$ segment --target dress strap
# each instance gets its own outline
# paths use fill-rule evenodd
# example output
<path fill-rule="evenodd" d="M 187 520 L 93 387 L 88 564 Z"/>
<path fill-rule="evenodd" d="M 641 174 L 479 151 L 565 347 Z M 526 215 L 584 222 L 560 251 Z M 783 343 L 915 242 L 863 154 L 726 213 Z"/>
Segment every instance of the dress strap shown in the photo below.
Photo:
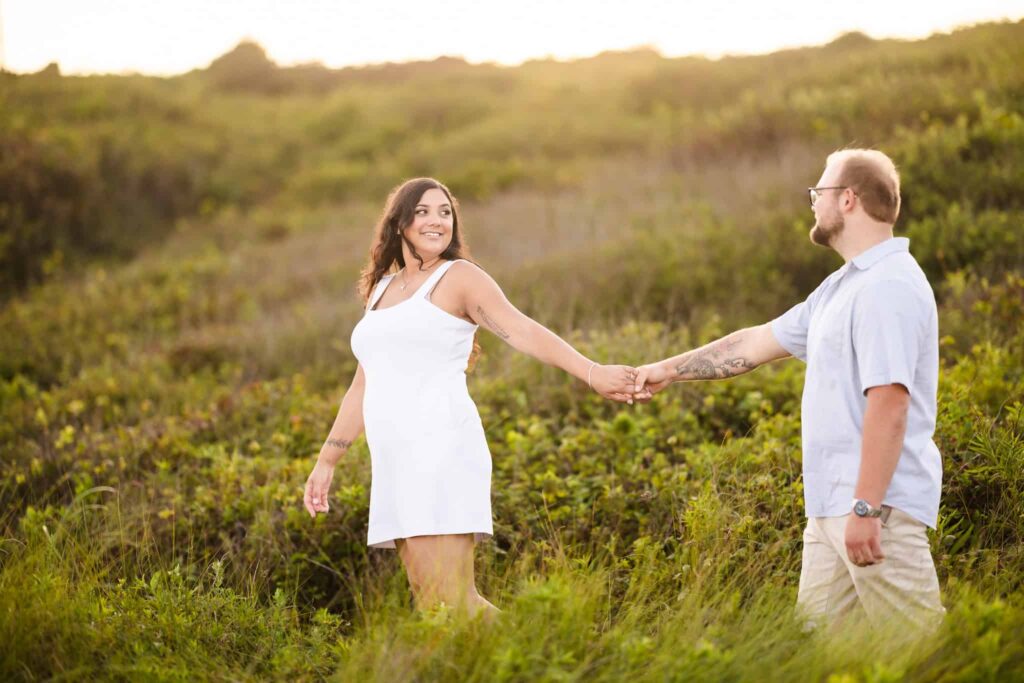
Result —
<path fill-rule="evenodd" d="M 383 276 L 377 284 L 366 307 L 366 310 L 372 310 L 374 307 L 381 297 L 386 289 L 389 282 L 394 276 L 394 274 Z"/>
<path fill-rule="evenodd" d="M 439 266 L 424 282 L 419 288 L 413 296 L 422 296 L 424 299 L 444 274 L 456 261 L 447 261 Z"/>

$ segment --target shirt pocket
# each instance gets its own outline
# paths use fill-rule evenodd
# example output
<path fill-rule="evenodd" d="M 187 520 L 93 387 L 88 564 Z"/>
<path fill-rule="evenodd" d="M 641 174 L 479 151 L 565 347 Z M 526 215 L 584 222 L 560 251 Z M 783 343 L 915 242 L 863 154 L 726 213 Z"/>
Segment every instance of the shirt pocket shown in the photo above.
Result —
<path fill-rule="evenodd" d="M 815 341 L 816 350 L 821 360 L 826 361 L 825 365 L 831 365 L 846 354 L 846 348 L 850 342 L 849 319 L 845 305 L 841 302 L 833 301 L 812 320 L 810 332 Z"/>
<path fill-rule="evenodd" d="M 837 324 L 822 331 L 821 338 L 821 349 L 824 357 L 833 363 L 841 362 L 847 355 L 847 344 L 850 343 L 850 336 L 847 330 Z"/>

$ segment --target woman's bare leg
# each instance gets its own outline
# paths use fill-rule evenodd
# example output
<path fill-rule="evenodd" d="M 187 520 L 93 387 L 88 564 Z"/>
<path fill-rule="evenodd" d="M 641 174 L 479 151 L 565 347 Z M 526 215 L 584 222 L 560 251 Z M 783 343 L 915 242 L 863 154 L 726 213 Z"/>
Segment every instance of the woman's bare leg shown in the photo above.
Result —
<path fill-rule="evenodd" d="M 482 611 L 490 615 L 498 612 L 497 608 L 478 593 L 475 586 L 474 563 L 474 534 L 450 534 L 446 535 L 417 536 L 396 540 L 396 546 L 405 568 L 418 609 L 427 610 L 442 602 L 466 612 L 472 616 Z"/>

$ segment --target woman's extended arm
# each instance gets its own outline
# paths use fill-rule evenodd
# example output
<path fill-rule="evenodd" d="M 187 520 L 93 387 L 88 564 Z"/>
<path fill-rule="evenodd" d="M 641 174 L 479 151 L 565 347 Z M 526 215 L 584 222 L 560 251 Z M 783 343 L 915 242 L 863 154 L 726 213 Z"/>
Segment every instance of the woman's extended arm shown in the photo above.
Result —
<path fill-rule="evenodd" d="M 599 365 L 584 356 L 557 335 L 521 312 L 509 302 L 496 282 L 485 271 L 468 262 L 458 275 L 459 287 L 465 315 L 492 332 L 514 348 L 552 366 L 558 367 L 584 382 L 589 381 L 594 390 L 608 398 L 632 403 L 632 396 L 635 371 L 632 367 Z"/>
<path fill-rule="evenodd" d="M 317 512 L 327 512 L 329 508 L 327 498 L 335 467 L 354 441 L 363 431 L 363 399 L 365 388 L 365 375 L 359 364 L 352 382 L 344 396 L 333 424 L 318 456 L 316 464 L 306 483 L 304 498 L 304 504 L 311 517 L 315 517 Z"/>

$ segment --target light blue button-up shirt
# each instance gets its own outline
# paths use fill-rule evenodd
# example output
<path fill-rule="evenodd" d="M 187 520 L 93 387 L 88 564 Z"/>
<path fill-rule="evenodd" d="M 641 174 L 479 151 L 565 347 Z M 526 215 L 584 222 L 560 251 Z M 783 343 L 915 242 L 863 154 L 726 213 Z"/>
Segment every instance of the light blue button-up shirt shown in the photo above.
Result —
<path fill-rule="evenodd" d="M 938 324 L 934 294 L 921 268 L 909 252 L 909 239 L 900 237 L 887 240 L 865 251 L 827 277 L 807 299 L 771 322 L 771 328 L 781 347 L 807 363 L 802 405 L 803 478 L 806 512 L 809 517 L 841 516 L 850 512 L 861 460 L 861 441 L 867 389 L 898 382 L 908 388 L 910 399 L 906 432 L 897 466 L 883 501 L 935 529 L 937 522 L 942 474 L 940 454 L 932 438 L 935 429 L 938 374 Z"/>

